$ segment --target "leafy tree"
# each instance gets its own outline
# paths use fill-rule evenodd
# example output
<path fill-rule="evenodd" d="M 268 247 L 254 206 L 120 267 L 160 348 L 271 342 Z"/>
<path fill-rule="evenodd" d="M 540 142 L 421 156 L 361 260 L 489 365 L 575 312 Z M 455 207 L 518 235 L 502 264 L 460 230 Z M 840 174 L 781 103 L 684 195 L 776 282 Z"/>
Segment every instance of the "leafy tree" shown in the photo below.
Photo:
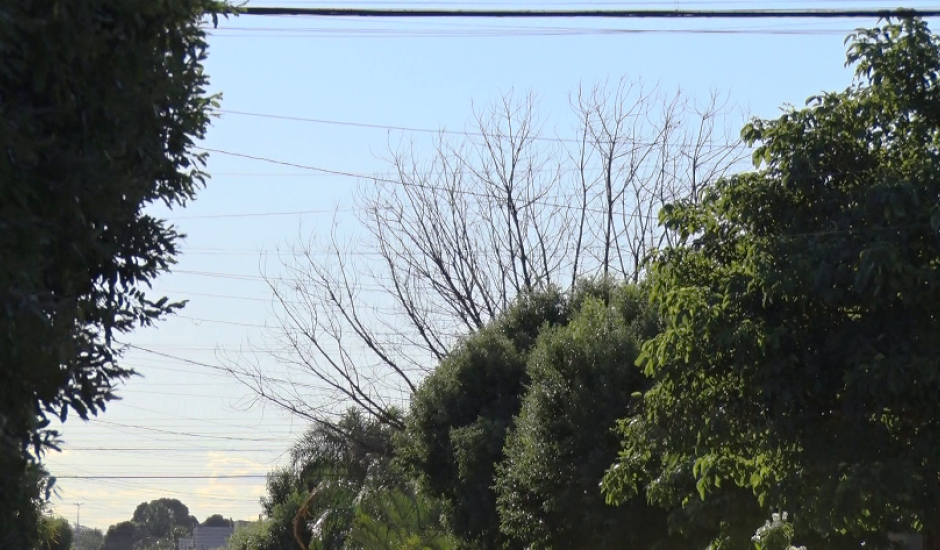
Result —
<path fill-rule="evenodd" d="M 110 527 L 105 535 L 102 550 L 126 550 L 135 549 L 170 550 L 174 549 L 178 538 L 189 534 L 198 523 L 197 519 L 189 513 L 188 507 L 177 499 L 162 498 L 137 505 L 130 521 L 122 522 Z"/>
<path fill-rule="evenodd" d="M 136 507 L 131 520 L 140 524 L 153 524 L 161 521 L 168 522 L 174 525 L 193 527 L 199 523 L 194 516 L 189 513 L 189 508 L 183 503 L 177 499 L 171 498 L 161 498 L 147 502 L 143 502 Z M 158 530 L 161 528 L 151 528 Z"/>
<path fill-rule="evenodd" d="M 0 548 L 30 548 L 37 520 L 28 502 L 35 497 L 35 465 L 44 450 L 54 446 L 56 432 L 49 425 L 54 418 L 64 421 L 71 410 L 83 418 L 99 413 L 113 396 L 113 383 L 132 374 L 118 363 L 120 351 L 114 337 L 151 324 L 182 306 L 146 292 L 153 280 L 172 265 L 181 235 L 170 225 L 144 212 L 146 206 L 157 202 L 171 207 L 184 205 L 205 181 L 205 154 L 194 152 L 194 144 L 206 131 L 214 98 L 206 93 L 204 16 L 229 9 L 218 0 L 121 1 L 87 0 L 54 3 L 27 0 L 0 3 L 0 235 L 0 419 Z"/>
<path fill-rule="evenodd" d="M 612 429 L 631 401 L 631 394 L 645 389 L 646 379 L 634 365 L 641 342 L 656 333 L 656 320 L 638 287 L 616 287 L 605 304 L 606 297 L 589 297 L 567 325 L 543 329 L 527 361 L 528 383 L 519 414 L 502 451 L 504 458 L 498 467 L 495 487 L 502 531 L 529 548 L 603 549 L 608 548 L 648 548 L 666 537 L 666 510 L 649 507 L 642 498 L 617 508 L 606 505 L 598 485 L 619 447 Z"/>
<path fill-rule="evenodd" d="M 792 524 L 787 521 L 788 512 L 781 513 L 773 513 L 771 519 L 766 521 L 764 525 L 758 528 L 751 539 L 755 546 L 756 550 L 805 550 L 805 547 L 797 547 L 791 544 L 795 533 Z"/>
<path fill-rule="evenodd" d="M 41 532 L 41 519 L 51 491 L 51 482 L 47 472 L 41 464 L 25 460 L 20 456 L 8 454 L 4 456 L 4 445 L 10 444 L 5 450 L 11 450 L 17 447 L 12 439 L 0 434 L 0 451 L 0 549 L 6 544 L 18 544 L 25 548 L 30 548 L 40 543 L 38 537 Z M 7 525 L 12 517 L 16 520 L 15 526 Z M 4 525 L 14 530 L 3 530 Z"/>
<path fill-rule="evenodd" d="M 233 525 L 232 521 L 223 517 L 221 514 L 215 514 L 210 516 L 203 522 L 199 525 L 206 527 L 228 527 Z"/>
<path fill-rule="evenodd" d="M 368 476 L 381 477 L 387 468 L 392 454 L 392 438 L 396 428 L 368 416 L 358 409 L 350 408 L 338 420 L 329 424 L 323 423 L 314 424 L 291 449 L 290 455 L 293 474 L 309 489 L 323 481 L 340 478 L 363 484 Z M 393 408 L 390 412 L 400 422 L 401 413 Z"/>
<path fill-rule="evenodd" d="M 57 517 L 43 516 L 39 522 L 40 540 L 39 550 L 70 550 L 74 537 L 74 533 L 68 521 L 62 517 Z"/>
<path fill-rule="evenodd" d="M 101 550 L 131 550 L 140 538 L 142 538 L 141 529 L 136 523 L 129 521 L 124 521 L 109 527 L 104 538 Z"/>
<path fill-rule="evenodd" d="M 406 486 L 401 488 L 383 488 L 368 495 L 358 509 L 349 538 L 350 542 L 349 547 L 358 550 L 450 550 L 457 547 L 457 541 L 441 522 L 441 511 L 440 503 L 417 491 L 415 487 Z"/>
<path fill-rule="evenodd" d="M 608 282 L 580 283 L 569 295 L 555 292 L 529 294 L 501 317 L 463 342 L 422 384 L 413 401 L 401 459 L 416 471 L 425 491 L 443 501 L 447 524 L 462 541 L 486 548 L 618 548 L 626 544 L 641 546 L 665 542 L 667 535 L 666 513 L 638 499 L 619 509 L 607 506 L 598 486 L 604 472 L 617 453 L 618 441 L 611 430 L 630 405 L 632 393 L 643 391 L 648 383 L 634 364 L 641 340 L 655 332 L 656 322 L 640 289 Z"/>
<path fill-rule="evenodd" d="M 940 39 L 919 19 L 903 19 L 851 35 L 847 61 L 856 67 L 856 80 L 848 89 L 811 98 L 805 108 L 789 108 L 776 120 L 755 120 L 743 129 L 744 140 L 759 145 L 753 154 L 757 171 L 727 178 L 708 191 L 700 204 L 679 203 L 665 209 L 661 218 L 687 240 L 661 252 L 651 266 L 653 292 L 664 321 L 664 331 L 644 345 L 641 363 L 654 382 L 638 414 L 621 422 L 624 449 L 605 486 L 612 501 L 642 491 L 652 500 L 690 508 L 733 487 L 752 493 L 764 511 L 786 509 L 809 546 L 865 543 L 868 548 L 884 544 L 884 533 L 924 530 L 930 550 L 940 547 L 940 350 L 940 204 Z"/>
<path fill-rule="evenodd" d="M 424 490 L 444 503 L 448 526 L 460 538 L 491 549 L 502 545 L 506 539 L 500 532 L 495 493 L 493 487 L 497 463 L 502 459 L 505 439 L 514 417 L 519 411 L 522 393 L 528 380 L 524 354 L 533 346 L 542 326 L 564 322 L 568 314 L 566 301 L 559 292 L 526 295 L 507 313 L 463 342 L 425 379 L 412 400 L 405 442 L 401 447 L 403 461 L 419 475 Z"/>
<path fill-rule="evenodd" d="M 104 533 L 100 530 L 82 526 L 79 526 L 75 528 L 73 550 L 100 550 L 104 540 Z"/>
<path fill-rule="evenodd" d="M 245 544 L 255 540 L 259 545 L 258 550 L 294 550 L 298 548 L 295 536 L 294 521 L 298 513 L 304 505 L 307 497 L 306 492 L 298 487 L 287 471 L 277 471 L 268 475 L 268 496 L 262 498 L 262 508 L 266 517 L 256 539 L 246 539 Z M 233 550 L 254 550 L 251 546 L 235 546 L 230 543 L 229 548 Z M 301 535 L 306 536 L 305 547 L 309 545 L 309 535 L 302 531 Z M 272 489 L 272 484 L 276 485 L 276 489 Z"/>
<path fill-rule="evenodd" d="M 279 548 L 273 544 L 270 528 L 271 521 L 258 521 L 236 530 L 226 543 L 225 550 L 293 550 L 297 548 L 296 546 Z"/>
<path fill-rule="evenodd" d="M 340 549 L 348 546 L 350 533 L 365 492 L 381 490 L 400 482 L 400 477 L 390 471 L 393 429 L 356 410 L 349 410 L 338 420 L 329 424 L 319 423 L 309 428 L 291 450 L 291 463 L 289 467 L 270 472 L 267 479 L 267 494 L 262 499 L 262 508 L 267 518 L 261 526 L 253 527 L 251 531 L 229 543 L 229 550 L 295 550 L 299 545 L 314 550 Z"/>

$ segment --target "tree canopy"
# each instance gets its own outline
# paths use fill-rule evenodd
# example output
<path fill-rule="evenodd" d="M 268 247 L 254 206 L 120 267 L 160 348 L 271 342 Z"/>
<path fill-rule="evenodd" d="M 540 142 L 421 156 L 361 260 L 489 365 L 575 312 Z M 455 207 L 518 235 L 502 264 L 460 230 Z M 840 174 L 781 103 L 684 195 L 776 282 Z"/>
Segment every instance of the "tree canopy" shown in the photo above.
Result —
<path fill-rule="evenodd" d="M 68 521 L 62 517 L 43 516 L 39 523 L 40 539 L 40 543 L 37 550 L 71 550 L 75 534 Z"/>
<path fill-rule="evenodd" d="M 76 526 L 74 534 L 73 550 L 100 550 L 103 543 L 104 534 L 101 530 L 82 526 Z"/>
<path fill-rule="evenodd" d="M 467 339 L 423 382 L 412 403 L 406 435 L 400 450 L 402 459 L 421 478 L 423 490 L 443 501 L 448 525 L 465 544 L 488 548 L 619 548 L 626 544 L 644 548 L 657 544 L 683 544 L 679 538 L 669 539 L 666 511 L 649 505 L 640 497 L 618 508 L 607 505 L 598 485 L 617 452 L 619 442 L 612 431 L 616 421 L 648 383 L 635 363 L 642 341 L 656 332 L 656 317 L 648 306 L 645 292 L 630 284 L 580 282 L 571 293 L 544 292 L 525 295 L 503 315 Z"/>
<path fill-rule="evenodd" d="M 139 549 L 156 550 L 174 550 L 178 538 L 189 534 L 199 523 L 195 516 L 190 515 L 188 507 L 177 499 L 163 498 L 139 504 L 134 511 L 131 520 L 118 523 L 110 527 L 105 534 L 100 550 L 135 550 Z"/>
<path fill-rule="evenodd" d="M 653 501 L 691 509 L 703 501 L 743 488 L 763 509 L 791 511 L 796 528 L 832 547 L 840 541 L 878 546 L 886 533 L 925 530 L 932 549 L 940 532 L 940 347 L 940 149 L 940 41 L 921 20 L 905 18 L 849 36 L 847 63 L 855 66 L 855 82 L 845 90 L 812 97 L 804 108 L 787 108 L 778 119 L 751 121 L 741 135 L 753 145 L 756 171 L 725 178 L 708 190 L 700 203 L 679 202 L 665 208 L 660 217 L 685 240 L 658 253 L 650 269 L 652 293 L 663 320 L 663 330 L 644 345 L 640 363 L 654 383 L 636 414 L 622 421 L 623 453 L 606 478 L 606 489 L 612 502 L 642 492 Z"/>
<path fill-rule="evenodd" d="M 0 181 L 0 364 L 0 547 L 27 548 L 31 541 L 17 538 L 35 532 L 36 512 L 27 503 L 36 498 L 35 460 L 55 442 L 52 419 L 64 421 L 71 410 L 84 419 L 100 411 L 113 396 L 113 383 L 132 374 L 120 364 L 116 337 L 157 320 L 182 306 L 148 292 L 150 284 L 173 263 L 181 236 L 173 226 L 144 212 L 145 206 L 157 203 L 172 207 L 185 205 L 205 181 L 205 154 L 194 150 L 195 141 L 205 135 L 214 98 L 206 91 L 208 80 L 202 65 L 207 52 L 203 18 L 229 9 L 217 0 L 122 1 L 82 0 L 54 4 L 30 0 L 0 3 Z"/>
<path fill-rule="evenodd" d="M 563 296 L 554 291 L 522 297 L 510 311 L 462 343 L 425 379 L 412 400 L 408 418 L 407 443 L 401 450 L 404 460 L 422 479 L 424 489 L 445 503 L 450 528 L 460 537 L 490 547 L 502 544 L 504 537 L 499 531 L 499 520 L 493 488 L 497 463 L 501 460 L 505 437 L 520 406 L 527 378 L 524 354 L 532 347 L 542 326 L 564 322 L 568 314 Z"/>
<path fill-rule="evenodd" d="M 649 506 L 641 498 L 619 508 L 608 506 L 600 494 L 599 483 L 618 447 L 612 428 L 633 399 L 632 394 L 645 389 L 646 382 L 640 370 L 634 366 L 642 341 L 655 334 L 657 323 L 641 290 L 631 286 L 620 286 L 587 296 L 564 326 L 544 327 L 526 362 L 527 382 L 520 409 L 502 449 L 503 458 L 497 469 L 495 489 L 501 530 L 526 548 L 600 549 L 629 547 L 648 548 L 666 537 L 666 511 Z"/>
<path fill-rule="evenodd" d="M 301 546 L 313 550 L 379 550 L 406 548 L 437 550 L 450 550 L 454 540 L 441 524 L 439 502 L 417 491 L 415 485 L 394 465 L 392 443 L 394 428 L 381 423 L 362 411 L 351 409 L 335 425 L 321 423 L 312 425 L 291 449 L 291 462 L 288 467 L 274 470 L 267 477 L 267 492 L 261 503 L 266 517 L 263 521 L 236 532 L 227 545 L 228 550 L 293 550 Z"/>
<path fill-rule="evenodd" d="M 200 526 L 209 527 L 229 527 L 233 525 L 233 522 L 220 514 L 213 514 L 200 524 Z"/>

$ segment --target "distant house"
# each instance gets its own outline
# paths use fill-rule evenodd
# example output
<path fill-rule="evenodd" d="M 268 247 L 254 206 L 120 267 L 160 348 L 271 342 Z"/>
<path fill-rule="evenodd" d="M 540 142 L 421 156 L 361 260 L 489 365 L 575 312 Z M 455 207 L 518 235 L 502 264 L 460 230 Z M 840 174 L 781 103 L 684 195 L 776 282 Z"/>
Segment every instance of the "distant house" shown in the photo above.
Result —
<path fill-rule="evenodd" d="M 215 550 L 224 547 L 236 528 L 232 525 L 219 527 L 196 526 L 193 530 L 192 535 L 188 537 L 181 537 L 178 542 L 177 550 Z"/>

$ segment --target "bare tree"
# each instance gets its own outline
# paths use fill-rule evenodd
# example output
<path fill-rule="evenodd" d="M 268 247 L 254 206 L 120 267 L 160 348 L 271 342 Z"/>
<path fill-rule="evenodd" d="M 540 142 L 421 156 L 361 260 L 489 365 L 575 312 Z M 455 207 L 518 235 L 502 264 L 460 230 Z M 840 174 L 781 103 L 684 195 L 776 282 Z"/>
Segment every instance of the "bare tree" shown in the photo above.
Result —
<path fill-rule="evenodd" d="M 476 114 L 474 130 L 457 141 L 440 135 L 432 155 L 420 155 L 412 146 L 396 148 L 390 157 L 391 174 L 360 187 L 357 212 L 365 237 L 353 242 L 340 242 L 335 231 L 322 247 L 308 240 L 284 260 L 285 275 L 266 278 L 277 302 L 277 330 L 262 351 L 275 359 L 278 377 L 250 361 L 234 362 L 231 372 L 251 387 L 259 399 L 329 426 L 347 406 L 354 406 L 395 427 L 401 427 L 401 410 L 425 373 L 447 354 L 459 337 L 479 329 L 508 306 L 518 294 L 550 287 L 569 289 L 580 277 L 609 276 L 635 281 L 642 277 L 644 258 L 672 237 L 656 223 L 661 205 L 679 199 L 697 199 L 703 189 L 736 165 L 745 150 L 725 127 L 728 113 L 718 94 L 698 105 L 679 93 L 670 95 L 625 80 L 578 90 L 569 100 L 577 120 L 575 138 L 548 136 L 532 96 L 507 95 Z"/>

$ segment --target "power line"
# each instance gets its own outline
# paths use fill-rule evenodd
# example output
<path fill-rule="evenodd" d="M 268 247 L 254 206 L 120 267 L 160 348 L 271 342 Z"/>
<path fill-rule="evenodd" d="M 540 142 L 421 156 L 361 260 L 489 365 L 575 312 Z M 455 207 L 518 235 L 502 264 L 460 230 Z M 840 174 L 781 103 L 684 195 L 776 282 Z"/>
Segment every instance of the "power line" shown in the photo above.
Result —
<path fill-rule="evenodd" d="M 274 328 L 273 326 L 269 325 L 254 323 L 242 322 L 226 320 L 212 319 L 193 317 L 180 314 L 176 314 L 175 317 L 201 323 L 201 322 L 234 326 L 254 328 L 263 328 L 267 329 Z"/>
<path fill-rule="evenodd" d="M 236 502 L 245 503 L 252 502 L 257 505 L 257 497 L 230 498 L 217 496 L 217 494 L 192 491 L 183 491 L 167 489 L 163 486 L 157 487 L 152 485 L 148 486 L 119 481 L 115 481 L 98 479 L 99 483 L 116 487 L 123 487 L 136 489 L 140 492 L 159 495 L 172 494 L 182 495 L 194 497 L 201 500 L 205 500 L 225 502 Z M 120 509 L 99 504 L 100 507 L 114 511 Z M 65 491 L 72 494 L 77 494 L 81 491 L 70 490 Z M 90 498 L 88 495 L 81 498 Z M 90 476 L 95 474 L 87 474 Z"/>
<path fill-rule="evenodd" d="M 619 8 L 626 6 L 643 6 L 658 5 L 674 7 L 679 3 L 675 0 L 587 0 L 581 3 L 583 9 L 590 7 L 595 10 L 597 6 L 615 6 Z M 396 5 L 403 6 L 422 6 L 426 7 L 431 3 L 443 8 L 451 5 L 456 6 L 476 5 L 505 6 L 506 0 L 471 0 L 473 2 L 437 0 L 396 0 Z M 286 5 L 299 5 L 306 4 L 327 7 L 332 4 L 343 5 L 348 0 L 275 0 L 256 0 L 256 2 L 266 2 L 274 6 L 279 4 Z M 874 4 L 885 0 L 778 0 L 777 3 L 798 4 Z M 682 0 L 683 5 L 754 5 L 754 0 Z M 580 3 L 572 0 L 540 0 L 538 5 L 547 6 L 566 6 Z M 388 6 L 388 0 L 356 0 L 358 5 L 369 5 Z"/>
<path fill-rule="evenodd" d="M 273 426 L 269 423 L 265 423 L 264 427 L 260 423 L 257 425 L 248 425 L 234 424 L 230 422 L 223 422 L 207 418 L 199 418 L 182 415 L 126 404 L 122 406 L 125 408 L 154 413 L 159 415 L 187 421 L 187 423 L 191 422 L 195 422 L 215 425 L 230 429 L 249 430 L 264 430 Z M 293 429 L 293 422 L 291 422 L 287 429 Z M 154 422 L 147 422 L 148 426 L 154 426 Z M 266 432 L 271 434 L 271 430 Z"/>
<path fill-rule="evenodd" d="M 199 147 L 201 150 L 214 153 L 235 157 L 258 161 L 328 174 L 361 179 L 368 179 L 390 183 L 406 185 L 408 182 L 400 182 L 396 180 L 363 174 L 330 169 L 295 163 L 263 157 L 211 148 Z M 432 187 L 420 184 L 409 184 L 420 187 Z"/>
<path fill-rule="evenodd" d="M 169 220 L 186 220 L 209 219 L 231 218 L 260 217 L 295 215 L 306 215 L 327 214 L 341 212 L 349 212 L 354 210 L 350 208 L 343 208 L 341 209 L 327 209 L 311 210 L 289 211 L 275 212 L 253 213 L 242 213 L 222 214 L 204 215 L 176 216 L 168 217 Z"/>
<path fill-rule="evenodd" d="M 64 445 L 63 448 L 69 452 L 76 451 L 101 452 L 150 452 L 167 453 L 190 452 L 207 452 L 244 453 L 275 452 L 278 449 L 242 448 L 179 448 L 157 447 L 77 447 Z"/>
<path fill-rule="evenodd" d="M 231 371 L 223 367 L 169 354 L 129 343 L 125 344 L 128 348 L 133 349 L 157 356 L 170 359 L 194 366 L 196 366 L 224 373 L 230 375 Z M 209 351 L 215 351 L 219 348 L 215 348 Z"/>
<path fill-rule="evenodd" d="M 496 201 L 504 201 L 503 197 L 496 197 L 491 193 L 480 192 L 463 189 L 446 189 L 438 186 L 410 181 L 405 181 L 372 175 L 337 170 L 302 164 L 242 153 L 203 147 L 197 147 L 201 150 L 218 154 L 262 162 L 274 164 L 345 177 L 370 180 L 376 182 L 387 183 L 403 187 L 409 187 L 460 195 L 471 196 Z M 568 203 L 556 203 L 548 201 L 528 199 L 524 197 L 515 197 L 520 201 L 529 204 L 538 204 L 543 206 L 567 210 L 583 210 L 587 212 L 602 214 L 607 214 L 607 211 L 585 205 L 580 205 Z M 634 213 L 617 213 L 616 215 L 633 219 L 658 220 L 658 216 L 653 216 Z M 251 213 L 245 213 L 241 216 L 251 216 Z M 177 273 L 186 273 L 182 270 L 176 270 Z M 277 215 L 274 213 L 264 213 L 266 214 Z"/>
<path fill-rule="evenodd" d="M 499 132 L 493 132 L 465 131 L 391 125 L 336 120 L 265 113 L 250 112 L 237 110 L 220 109 L 219 113 L 242 116 L 318 124 L 374 129 L 390 130 L 417 133 L 423 133 L 464 137 L 501 138 L 512 137 L 503 135 Z M 584 140 L 576 138 L 550 137 L 535 135 L 522 138 L 527 141 L 540 141 L 558 143 L 570 143 L 581 144 Z M 714 144 L 720 147 L 730 148 L 738 146 L 741 142 Z M 652 142 L 631 141 L 632 145 L 656 145 Z M 677 144 L 681 148 L 683 144 Z"/>
<path fill-rule="evenodd" d="M 211 435 L 160 429 L 143 426 L 106 421 L 101 419 L 94 419 L 92 423 L 126 429 L 127 428 L 172 435 L 201 438 L 220 439 L 227 440 L 253 442 L 283 442 L 285 438 L 252 438 L 228 436 Z"/>
<path fill-rule="evenodd" d="M 592 35 L 608 36 L 613 35 L 677 34 L 694 35 L 814 36 L 835 35 L 844 35 L 851 32 L 852 28 L 819 28 L 815 29 L 775 27 L 767 28 L 687 28 L 559 27 L 538 26 L 526 27 L 489 26 L 485 27 L 415 29 L 411 28 L 303 27 L 233 27 L 221 28 L 211 31 L 212 37 L 235 38 L 377 38 L 465 38 L 574 37 Z"/>
<path fill-rule="evenodd" d="M 843 18 L 930 17 L 940 16 L 940 10 L 888 9 L 840 9 L 791 10 L 785 9 L 747 10 L 651 10 L 647 9 L 629 10 L 602 9 L 598 10 L 533 10 L 507 9 L 501 10 L 479 9 L 433 9 L 343 8 L 267 7 L 247 7 L 240 10 L 243 14 L 261 16 L 367 17 L 374 18 L 462 18 L 565 19 L 578 18 L 601 19 L 828 19 Z"/>
<path fill-rule="evenodd" d="M 131 344 L 125 344 L 130 348 L 134 349 L 162 357 L 176 360 L 184 363 L 207 368 L 224 372 L 228 374 L 232 374 L 233 370 L 222 367 L 208 364 L 181 357 L 176 356 Z M 268 376 L 258 375 L 252 375 L 256 378 L 267 382 L 280 383 L 287 383 L 296 387 L 315 390 L 321 389 L 315 386 L 297 381 L 281 379 Z M 282 439 L 273 439 L 257 438 L 253 439 L 243 438 L 226 438 L 231 439 L 251 441 L 255 442 L 270 441 L 280 442 Z M 192 435 L 194 434 L 180 433 L 180 435 Z"/>
<path fill-rule="evenodd" d="M 204 293 L 168 289 L 164 291 L 168 294 L 178 294 L 190 296 L 211 297 L 211 298 L 228 299 L 269 303 L 274 303 L 276 299 L 272 296 L 266 298 L 234 295 L 230 294 Z M 296 301 L 292 301 L 289 303 L 302 304 L 302 302 Z"/>
<path fill-rule="evenodd" d="M 92 479 L 101 480 L 124 479 L 225 479 L 266 479 L 267 474 L 223 474 L 221 475 L 55 475 L 55 479 Z"/>
<path fill-rule="evenodd" d="M 292 116 L 263 113 L 258 113 L 224 109 L 220 109 L 219 112 L 225 114 L 290 121 L 363 128 L 403 131 L 409 132 L 467 136 L 482 136 L 485 134 L 472 132 L 464 132 L 442 129 L 436 130 L 428 128 L 399 126 L 323 119 Z M 554 141 L 572 141 L 576 142 L 579 140 L 544 138 L 541 137 L 537 139 L 548 139 Z"/>

